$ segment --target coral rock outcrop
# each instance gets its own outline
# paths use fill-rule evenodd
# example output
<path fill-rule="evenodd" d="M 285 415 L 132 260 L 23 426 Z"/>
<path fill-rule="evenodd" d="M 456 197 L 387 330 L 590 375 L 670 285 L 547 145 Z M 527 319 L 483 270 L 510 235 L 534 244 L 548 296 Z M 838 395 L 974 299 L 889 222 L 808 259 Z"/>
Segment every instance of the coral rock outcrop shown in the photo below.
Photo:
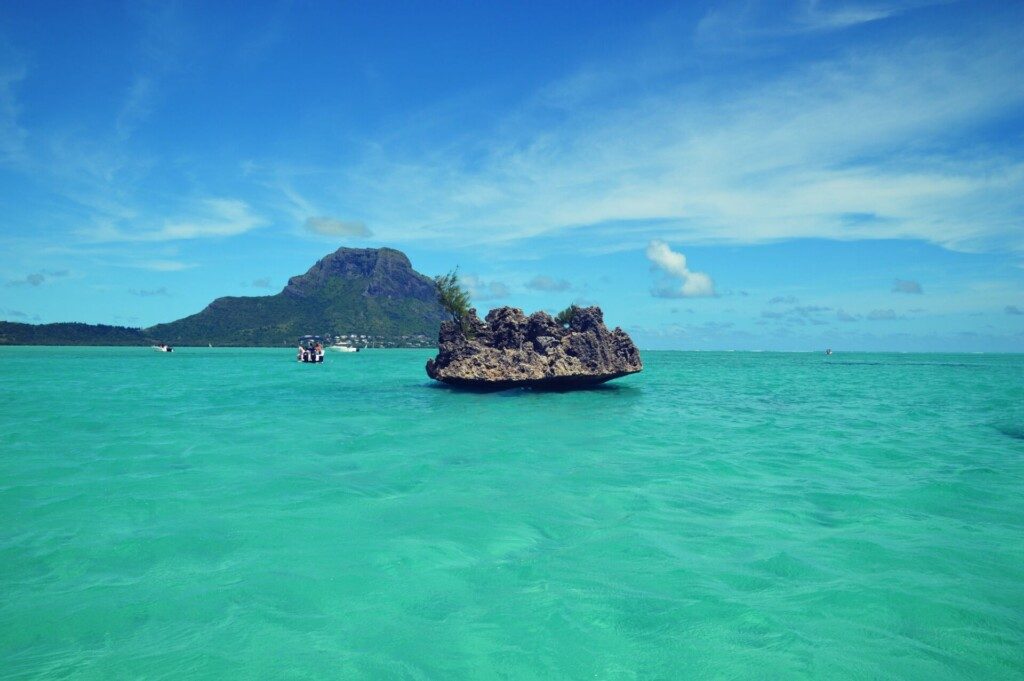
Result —
<path fill-rule="evenodd" d="M 465 387 L 488 388 L 528 387 L 552 389 L 566 389 L 586 387 L 640 371 L 643 367 L 639 352 L 628 335 L 619 328 L 609 331 L 604 323 L 602 310 L 597 307 L 577 308 L 568 326 L 561 325 L 545 312 L 536 312 L 527 317 L 519 308 L 501 307 L 490 311 L 482 322 L 473 309 L 462 322 L 446 321 L 442 323 L 438 340 L 438 355 L 427 362 L 426 371 L 431 378 L 448 384 Z"/>

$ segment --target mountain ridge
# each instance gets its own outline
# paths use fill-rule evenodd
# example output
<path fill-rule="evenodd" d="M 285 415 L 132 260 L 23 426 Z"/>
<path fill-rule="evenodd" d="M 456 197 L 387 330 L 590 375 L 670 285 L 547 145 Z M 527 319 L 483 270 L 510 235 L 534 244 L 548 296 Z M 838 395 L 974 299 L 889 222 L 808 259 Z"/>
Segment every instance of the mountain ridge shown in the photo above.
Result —
<path fill-rule="evenodd" d="M 432 279 L 415 271 L 405 253 L 391 248 L 365 249 L 342 247 L 320 259 L 303 274 L 291 277 L 280 293 L 264 296 L 224 296 L 215 299 L 199 312 L 177 320 L 141 329 L 76 324 L 71 335 L 67 324 L 31 325 L 0 321 L 0 344 L 111 344 L 147 344 L 157 341 L 178 345 L 216 345 L 274 347 L 292 345 L 301 334 L 329 335 L 358 334 L 391 339 L 390 343 L 401 345 L 403 337 L 434 336 L 444 315 L 436 297 Z M 89 329 L 94 331 L 95 343 L 90 342 Z"/>

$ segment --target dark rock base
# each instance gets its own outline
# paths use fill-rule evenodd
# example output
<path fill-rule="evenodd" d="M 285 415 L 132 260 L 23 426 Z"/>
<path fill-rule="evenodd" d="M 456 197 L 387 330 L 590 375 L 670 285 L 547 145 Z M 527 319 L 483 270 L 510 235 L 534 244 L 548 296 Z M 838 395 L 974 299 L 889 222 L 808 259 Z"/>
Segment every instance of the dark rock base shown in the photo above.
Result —
<path fill-rule="evenodd" d="M 445 384 L 454 387 L 482 392 L 490 392 L 521 388 L 542 391 L 558 392 L 573 390 L 583 390 L 597 387 L 607 382 L 637 372 L 624 372 L 620 373 L 600 376 L 581 376 L 577 377 L 567 376 L 528 380 L 512 380 L 504 381 L 457 379 L 450 378 L 442 379 L 436 379 Z"/>

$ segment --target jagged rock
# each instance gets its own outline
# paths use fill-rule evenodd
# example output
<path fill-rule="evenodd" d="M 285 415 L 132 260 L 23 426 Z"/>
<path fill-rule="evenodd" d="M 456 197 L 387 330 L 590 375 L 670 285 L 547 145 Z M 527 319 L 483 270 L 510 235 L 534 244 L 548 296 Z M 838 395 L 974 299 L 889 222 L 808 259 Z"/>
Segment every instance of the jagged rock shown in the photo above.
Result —
<path fill-rule="evenodd" d="M 493 308 L 482 322 L 473 309 L 461 325 L 454 321 L 443 321 L 439 334 L 437 356 L 427 361 L 426 372 L 432 379 L 457 386 L 489 388 L 530 387 L 561 389 L 585 387 L 641 371 L 642 363 L 639 352 L 628 335 L 619 328 L 609 331 L 604 324 L 602 311 L 597 307 L 579 308 L 567 329 L 540 310 L 527 317 L 520 309 L 509 307 Z"/>

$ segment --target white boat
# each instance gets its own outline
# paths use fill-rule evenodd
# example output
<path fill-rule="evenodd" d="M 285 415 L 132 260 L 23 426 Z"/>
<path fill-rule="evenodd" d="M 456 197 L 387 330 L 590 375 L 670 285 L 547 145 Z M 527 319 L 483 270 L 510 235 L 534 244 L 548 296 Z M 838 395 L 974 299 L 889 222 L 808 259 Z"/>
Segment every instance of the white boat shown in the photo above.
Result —
<path fill-rule="evenodd" d="M 150 347 L 155 350 L 161 352 L 173 352 L 173 348 L 171 346 L 164 344 L 154 345 Z"/>
<path fill-rule="evenodd" d="M 359 349 L 346 344 L 340 343 L 336 343 L 328 347 L 330 350 L 338 352 L 346 352 L 350 353 L 359 351 Z"/>
<path fill-rule="evenodd" d="M 323 344 L 322 338 L 319 336 L 306 335 L 299 339 L 298 344 L 297 361 L 304 363 L 323 363 L 324 359 Z"/>

